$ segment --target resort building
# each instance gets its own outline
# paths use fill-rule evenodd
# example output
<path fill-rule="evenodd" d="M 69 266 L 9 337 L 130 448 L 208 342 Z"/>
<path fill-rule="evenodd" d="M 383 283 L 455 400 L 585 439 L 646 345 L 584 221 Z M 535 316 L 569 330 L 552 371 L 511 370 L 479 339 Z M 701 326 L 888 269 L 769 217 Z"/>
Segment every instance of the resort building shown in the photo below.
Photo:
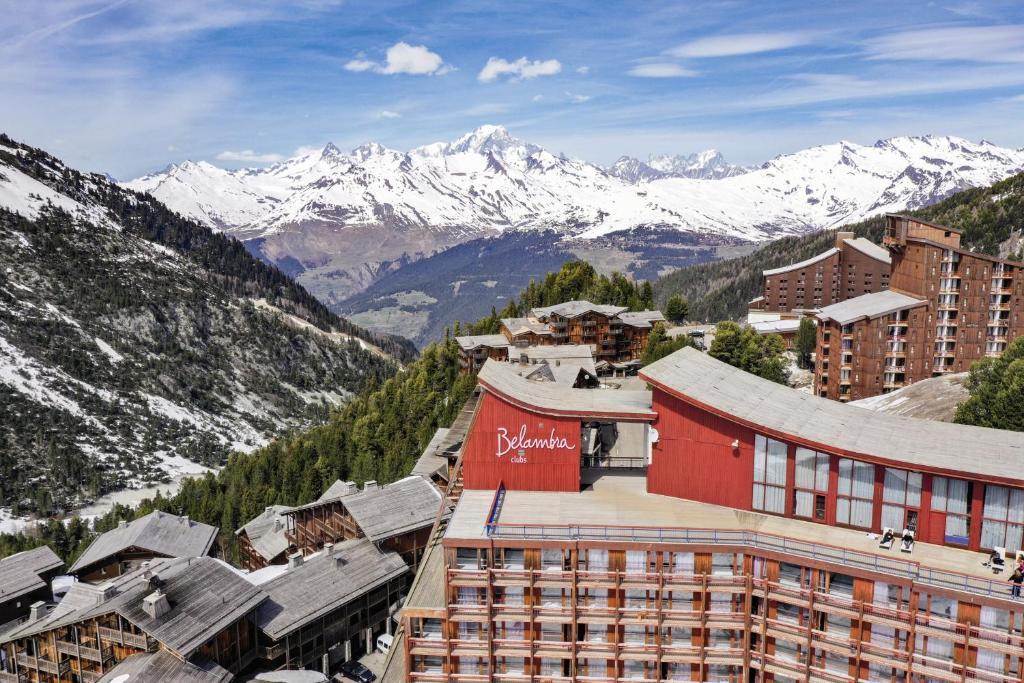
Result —
<path fill-rule="evenodd" d="M 96 537 L 72 566 L 70 570 L 80 581 L 101 582 L 136 569 L 144 561 L 160 558 L 187 557 L 198 557 L 215 554 L 217 528 L 191 520 L 186 516 L 177 516 L 159 511 L 155 511 L 129 523 L 122 520 L 117 527 Z"/>
<path fill-rule="evenodd" d="M 763 294 L 750 302 L 750 322 L 777 319 L 781 314 L 819 308 L 859 296 L 884 290 L 888 287 L 890 275 L 890 256 L 887 250 L 864 238 L 855 237 L 853 232 L 837 232 L 834 247 L 803 261 L 778 268 L 763 271 Z"/>
<path fill-rule="evenodd" d="M 1024 264 L 962 249 L 960 231 L 900 215 L 888 215 L 884 242 L 893 258 L 889 291 L 862 296 L 818 311 L 818 349 L 815 371 L 815 390 L 819 395 L 838 400 L 854 400 L 892 391 L 918 380 L 951 372 L 966 372 L 977 358 L 1000 355 L 1014 338 L 1024 332 L 1024 282 L 1017 274 Z"/>
<path fill-rule="evenodd" d="M 293 509 L 287 506 L 276 505 L 267 507 L 263 513 L 250 521 L 235 532 L 238 544 L 239 564 L 243 569 L 254 571 L 270 565 L 286 564 L 289 547 L 287 536 L 287 521 L 286 514 Z"/>
<path fill-rule="evenodd" d="M 483 335 L 457 336 L 455 339 L 459 346 L 459 352 L 460 368 L 463 373 L 477 372 L 486 360 L 490 359 L 501 360 L 508 360 L 511 341 L 502 334 Z"/>
<path fill-rule="evenodd" d="M 463 491 L 440 506 L 456 505 L 450 520 L 440 517 L 410 594 L 382 682 L 502 681 L 601 682 L 681 680 L 742 681 L 983 681 L 994 683 L 1020 682 L 1024 668 L 1024 603 L 1013 598 L 1008 577 L 1024 544 L 1024 434 L 874 413 L 771 383 L 690 349 L 684 349 L 641 370 L 650 391 L 567 389 L 532 383 L 499 362 L 487 362 L 478 376 L 481 394 L 460 456 Z M 594 421 L 635 428 L 644 437 L 632 442 L 634 461 L 611 469 L 584 458 L 584 434 Z"/>
<path fill-rule="evenodd" d="M 47 602 L 52 599 L 52 579 L 64 570 L 64 563 L 47 545 L 34 549 L 14 554 L 0 560 L 0 635 L 30 614 L 32 604 L 41 601 Z"/>

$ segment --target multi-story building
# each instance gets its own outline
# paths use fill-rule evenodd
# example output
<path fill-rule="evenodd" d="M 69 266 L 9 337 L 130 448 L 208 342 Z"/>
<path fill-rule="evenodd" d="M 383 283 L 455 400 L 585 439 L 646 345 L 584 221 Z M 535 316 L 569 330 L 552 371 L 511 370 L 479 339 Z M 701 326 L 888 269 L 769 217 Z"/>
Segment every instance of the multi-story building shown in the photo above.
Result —
<path fill-rule="evenodd" d="M 30 606 L 35 603 L 52 599 L 51 583 L 54 577 L 64 569 L 64 563 L 47 545 L 34 549 L 14 554 L 0 560 L 0 635 L 6 628 L 30 614 Z"/>
<path fill-rule="evenodd" d="M 255 571 L 271 565 L 285 564 L 290 546 L 287 537 L 287 520 L 286 513 L 292 511 L 291 507 L 279 505 L 267 506 L 265 511 L 235 531 L 238 545 L 239 564 L 244 570 Z"/>
<path fill-rule="evenodd" d="M 449 521 L 441 520 L 401 617 L 402 627 L 382 681 L 609 683 L 673 680 L 756 681 L 983 681 L 994 683 L 1020 681 L 1024 672 L 1024 603 L 1013 599 L 1007 570 L 997 574 L 989 563 L 994 550 L 1008 567 L 1024 547 L 1024 476 L 1020 468 L 1023 434 L 869 412 L 770 383 L 688 348 L 642 370 L 651 392 L 537 388 L 500 363 L 487 363 L 478 376 L 482 394 L 461 454 L 464 487 Z M 613 470 L 589 467 L 580 450 L 583 430 L 594 420 L 643 425 L 633 468 Z"/>
<path fill-rule="evenodd" d="M 890 275 L 890 255 L 885 249 L 864 238 L 855 237 L 853 232 L 837 232 L 835 246 L 813 257 L 791 265 L 763 271 L 763 294 L 749 303 L 751 320 L 766 320 L 783 313 L 816 309 L 866 294 L 882 291 L 888 287 Z"/>
<path fill-rule="evenodd" d="M 490 335 L 479 335 L 459 336 L 455 338 L 459 346 L 459 354 L 460 368 L 463 373 L 476 373 L 487 359 L 507 360 L 511 343 L 505 335 L 499 334 Z"/>
<path fill-rule="evenodd" d="M 884 241 L 893 257 L 889 291 L 862 296 L 818 311 L 818 350 L 815 372 L 815 391 L 820 395 L 839 400 L 857 399 L 882 394 L 918 380 L 951 372 L 965 372 L 977 358 L 1001 355 L 1009 342 L 1024 332 L 1024 279 L 1017 275 L 1024 264 L 961 249 L 961 233 L 954 229 L 903 216 L 889 214 Z"/>

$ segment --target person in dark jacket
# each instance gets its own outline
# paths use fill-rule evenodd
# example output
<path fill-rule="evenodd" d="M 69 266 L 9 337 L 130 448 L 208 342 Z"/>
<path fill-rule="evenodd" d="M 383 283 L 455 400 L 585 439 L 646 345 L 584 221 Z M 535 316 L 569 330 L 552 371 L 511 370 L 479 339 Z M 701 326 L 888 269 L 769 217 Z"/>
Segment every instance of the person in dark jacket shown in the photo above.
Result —
<path fill-rule="evenodd" d="M 1019 566 L 1018 566 L 1008 580 L 1013 584 L 1011 588 L 1011 598 L 1019 598 L 1021 594 L 1021 587 L 1024 582 L 1024 573 Z"/>

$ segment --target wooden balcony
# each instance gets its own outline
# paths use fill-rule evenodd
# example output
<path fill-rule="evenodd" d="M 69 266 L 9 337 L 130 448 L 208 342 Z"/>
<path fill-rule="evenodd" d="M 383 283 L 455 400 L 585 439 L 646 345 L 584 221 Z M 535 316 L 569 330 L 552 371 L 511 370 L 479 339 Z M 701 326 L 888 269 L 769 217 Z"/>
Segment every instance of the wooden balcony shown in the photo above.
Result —
<path fill-rule="evenodd" d="M 19 666 L 30 669 L 34 669 L 38 671 L 56 675 L 59 677 L 65 677 L 70 671 L 70 660 L 65 660 L 60 662 L 56 662 L 42 657 L 32 657 L 20 651 L 16 656 L 16 661 Z"/>
<path fill-rule="evenodd" d="M 0 671 L 0 683 L 29 683 L 29 678 L 28 674 L 22 671 L 15 673 Z"/>

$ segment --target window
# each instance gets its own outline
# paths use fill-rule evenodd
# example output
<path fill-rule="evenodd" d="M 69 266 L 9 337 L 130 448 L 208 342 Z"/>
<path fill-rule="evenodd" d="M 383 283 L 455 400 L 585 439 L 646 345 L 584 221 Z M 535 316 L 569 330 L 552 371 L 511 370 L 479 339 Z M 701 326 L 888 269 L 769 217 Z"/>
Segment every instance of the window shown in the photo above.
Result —
<path fill-rule="evenodd" d="M 829 469 L 829 455 L 802 448 L 796 448 L 796 455 L 794 505 L 794 512 L 796 516 L 816 519 L 820 521 L 825 521 L 826 495 L 828 489 Z"/>
<path fill-rule="evenodd" d="M 1000 546 L 1012 551 L 1022 549 L 1022 530 L 1024 530 L 1024 490 L 986 484 L 981 537 L 981 546 L 986 549 Z"/>
<path fill-rule="evenodd" d="M 944 538 L 946 543 L 961 545 L 967 545 L 969 541 L 971 490 L 969 481 L 960 480 L 937 476 L 933 476 L 931 506 L 932 511 L 946 512 Z"/>
<path fill-rule="evenodd" d="M 838 495 L 837 500 L 836 521 L 841 524 L 866 528 L 871 528 L 873 514 L 874 468 L 872 464 L 841 458 L 839 462 Z"/>
<path fill-rule="evenodd" d="M 628 550 L 625 552 L 626 568 L 626 573 L 631 574 L 643 574 L 647 569 L 647 560 L 646 551 L 638 551 Z"/>
<path fill-rule="evenodd" d="M 885 468 L 881 524 L 883 528 L 888 527 L 900 531 L 905 527 L 916 533 L 920 506 L 922 477 L 920 473 L 891 468 Z"/>
<path fill-rule="evenodd" d="M 785 512 L 786 464 L 787 456 L 787 444 L 759 435 L 755 435 L 755 446 L 754 477 L 752 507 L 757 510 L 781 514 Z"/>

